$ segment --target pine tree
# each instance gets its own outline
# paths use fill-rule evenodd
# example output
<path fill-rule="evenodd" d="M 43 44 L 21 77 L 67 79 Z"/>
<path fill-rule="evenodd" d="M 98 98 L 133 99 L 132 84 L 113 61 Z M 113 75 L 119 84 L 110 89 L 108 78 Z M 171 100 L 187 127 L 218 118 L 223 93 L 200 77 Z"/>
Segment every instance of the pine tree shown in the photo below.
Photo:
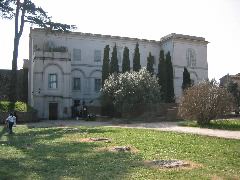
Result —
<path fill-rule="evenodd" d="M 133 71 L 137 71 L 138 72 L 141 68 L 140 59 L 139 44 L 137 43 L 135 48 L 133 62 Z"/>
<path fill-rule="evenodd" d="M 147 68 L 148 72 L 152 75 L 154 74 L 154 70 L 153 66 L 154 62 L 154 56 L 151 55 L 151 52 L 149 52 L 149 56 L 147 58 Z"/>
<path fill-rule="evenodd" d="M 166 65 L 166 102 L 169 103 L 176 101 L 174 99 L 174 87 L 173 82 L 174 84 L 173 79 L 173 69 L 172 65 L 170 52 L 169 51 L 166 55 L 166 63 L 165 61 Z"/>
<path fill-rule="evenodd" d="M 182 88 L 183 91 L 187 88 L 191 86 L 191 83 L 190 74 L 187 69 L 188 68 L 184 67 L 183 77 Z"/>
<path fill-rule="evenodd" d="M 119 73 L 118 59 L 117 56 L 117 48 L 115 43 L 115 46 L 113 48 L 111 60 L 110 65 L 110 74 L 117 73 Z"/>
<path fill-rule="evenodd" d="M 129 51 L 128 47 L 125 47 L 123 53 L 122 69 L 122 73 L 129 72 L 130 72 L 130 62 L 129 55 Z"/>
<path fill-rule="evenodd" d="M 161 49 L 159 58 L 158 71 L 158 82 L 161 88 L 161 97 L 164 102 L 165 102 L 166 96 L 166 67 L 165 62 L 164 51 L 162 50 Z"/>
<path fill-rule="evenodd" d="M 104 49 L 104 55 L 102 69 L 102 88 L 104 85 L 105 80 L 109 77 L 109 61 L 110 63 L 109 56 L 109 52 L 110 50 L 109 45 L 106 45 Z"/>
<path fill-rule="evenodd" d="M 25 26 L 26 28 L 25 23 L 29 23 L 29 24 L 38 26 L 38 27 L 50 30 L 65 31 L 67 32 L 76 28 L 74 25 L 69 25 L 56 22 L 53 22 L 51 17 L 49 16 L 48 15 L 46 11 L 40 7 L 39 7 L 31 0 L 0 0 L 0 15 L 2 18 L 9 19 L 14 19 L 15 24 L 14 28 L 15 32 L 14 35 L 12 64 L 12 68 L 9 92 L 10 94 L 9 98 L 11 102 L 16 102 L 17 98 L 17 65 L 19 50 L 19 46 L 21 37 L 23 33 Z"/>

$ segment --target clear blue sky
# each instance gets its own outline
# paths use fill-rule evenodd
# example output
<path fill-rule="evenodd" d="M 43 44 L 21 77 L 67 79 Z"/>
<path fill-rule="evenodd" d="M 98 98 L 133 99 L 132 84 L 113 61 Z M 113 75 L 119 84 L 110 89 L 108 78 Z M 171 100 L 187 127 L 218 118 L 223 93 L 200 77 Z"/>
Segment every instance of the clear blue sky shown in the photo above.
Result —
<path fill-rule="evenodd" d="M 51 15 L 55 21 L 59 21 L 65 23 L 78 25 L 77 31 L 100 34 L 104 34 L 133 37 L 146 39 L 159 40 L 161 37 L 171 33 L 176 33 L 204 37 L 209 42 L 208 47 L 209 78 L 213 78 L 218 79 L 227 73 L 232 74 L 240 73 L 240 19 L 240 0 L 100 0 L 71 0 L 65 1 L 53 0 L 49 1 L 41 0 L 32 0 L 39 5 Z M 0 69 L 11 69 L 12 52 L 13 46 L 14 22 L 0 19 L 0 61 Z M 20 42 L 18 64 L 19 70 L 22 66 L 22 59 L 28 59 L 28 45 L 29 25 L 27 24 Z"/>

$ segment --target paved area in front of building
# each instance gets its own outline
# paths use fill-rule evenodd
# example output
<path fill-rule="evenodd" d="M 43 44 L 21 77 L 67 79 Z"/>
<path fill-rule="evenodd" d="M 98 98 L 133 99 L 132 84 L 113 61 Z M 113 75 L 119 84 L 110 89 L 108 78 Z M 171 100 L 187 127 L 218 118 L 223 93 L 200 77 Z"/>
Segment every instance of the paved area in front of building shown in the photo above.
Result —
<path fill-rule="evenodd" d="M 161 122 L 141 123 L 133 123 L 129 124 L 123 123 L 118 123 L 111 121 L 105 122 L 93 121 L 73 120 L 46 120 L 41 122 L 33 123 L 27 123 L 28 126 L 37 127 L 58 127 L 79 126 L 94 126 L 92 127 L 99 126 L 115 127 L 128 128 L 129 128 L 152 129 L 162 131 L 169 131 L 185 133 L 197 134 L 202 135 L 218 137 L 230 139 L 240 139 L 240 131 L 236 131 L 220 130 L 203 128 L 193 127 L 186 127 L 178 126 L 177 122 Z"/>

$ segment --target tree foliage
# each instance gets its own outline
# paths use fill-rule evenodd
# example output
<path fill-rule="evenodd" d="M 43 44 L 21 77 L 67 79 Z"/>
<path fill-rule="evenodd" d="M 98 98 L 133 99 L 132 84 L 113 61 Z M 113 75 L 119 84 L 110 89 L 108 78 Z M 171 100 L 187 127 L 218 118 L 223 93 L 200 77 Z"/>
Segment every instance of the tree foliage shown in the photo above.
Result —
<path fill-rule="evenodd" d="M 102 96 L 108 99 L 108 100 L 111 99 L 115 107 L 116 108 L 121 112 L 128 112 L 134 109 L 137 105 L 142 104 L 152 103 L 156 103 L 160 102 L 161 98 L 160 97 L 160 86 L 158 85 L 157 78 L 151 76 L 151 74 L 145 69 L 147 68 L 143 68 L 138 72 L 128 72 L 121 74 L 117 75 L 117 76 L 113 74 L 106 80 L 103 88 L 101 92 L 102 92 Z"/>
<path fill-rule="evenodd" d="M 125 47 L 123 53 L 122 69 L 122 73 L 129 72 L 130 72 L 130 62 L 129 55 L 129 51 L 128 47 Z"/>
<path fill-rule="evenodd" d="M 165 64 L 166 72 L 166 97 L 165 102 L 170 103 L 174 102 L 175 101 L 174 88 L 173 71 L 173 67 L 172 65 L 170 52 L 169 51 L 166 55 L 166 60 Z"/>
<path fill-rule="evenodd" d="M 16 75 L 17 67 L 18 50 L 20 39 L 21 37 L 23 32 L 25 23 L 30 23 L 31 25 L 35 25 L 39 27 L 51 30 L 66 31 L 77 28 L 73 25 L 63 24 L 62 23 L 54 22 L 52 21 L 50 16 L 48 16 L 47 12 L 42 9 L 42 8 L 37 6 L 30 0 L 0 0 L 0 14 L 2 18 L 11 19 L 15 18 L 14 19 L 15 23 L 14 45 L 12 63 L 12 73 L 11 77 L 10 94 L 11 94 L 10 99 L 13 102 L 17 101 L 16 100 L 16 93 L 17 73 Z"/>
<path fill-rule="evenodd" d="M 102 88 L 103 86 L 105 81 L 109 76 L 109 63 L 110 61 L 109 56 L 109 52 L 110 50 L 109 45 L 106 45 L 104 49 L 104 55 L 102 69 Z"/>
<path fill-rule="evenodd" d="M 218 83 L 214 80 L 210 81 L 212 82 L 206 81 L 202 82 L 187 89 L 186 90 L 182 97 L 180 101 L 179 108 L 179 115 L 183 118 L 191 120 L 197 120 L 198 124 L 202 125 L 210 123 L 210 121 L 219 116 L 224 115 L 230 112 L 231 112 L 233 106 L 232 105 L 233 100 L 231 94 L 229 93 L 228 92 L 226 88 L 221 87 L 220 88 Z"/>
<path fill-rule="evenodd" d="M 232 95 L 234 99 L 235 111 L 235 113 L 239 114 L 240 98 L 240 93 L 239 89 L 238 84 L 234 82 L 231 80 L 228 85 L 227 88 L 228 90 Z"/>
<path fill-rule="evenodd" d="M 34 3 L 30 0 L 0 0 L 0 14 L 2 18 L 5 18 L 10 19 L 15 18 L 15 22 L 20 20 L 20 30 L 22 25 L 23 27 L 25 22 L 29 23 L 33 25 L 37 25 L 39 27 L 43 28 L 47 28 L 51 30 L 68 31 L 77 27 L 74 25 L 63 24 L 58 22 L 53 22 L 47 12 L 40 7 L 39 7 Z"/>
<path fill-rule="evenodd" d="M 141 68 L 140 59 L 139 44 L 137 43 L 134 51 L 133 64 L 133 71 L 134 71 L 138 72 Z"/>
<path fill-rule="evenodd" d="M 163 100 L 165 101 L 166 93 L 166 72 L 165 57 L 164 52 L 162 49 L 160 52 L 159 61 L 158 68 L 158 72 L 157 76 L 158 78 L 158 82 L 161 88 L 161 95 Z"/>
<path fill-rule="evenodd" d="M 113 48 L 111 60 L 110 65 L 110 74 L 117 73 L 119 73 L 118 59 L 117 56 L 117 48 L 115 43 L 115 46 Z"/>
<path fill-rule="evenodd" d="M 191 81 L 190 74 L 188 71 L 186 67 L 184 67 L 183 77 L 182 88 L 183 92 L 187 87 L 188 89 L 191 85 Z"/>
<path fill-rule="evenodd" d="M 149 52 L 149 56 L 147 58 L 147 68 L 148 72 L 152 75 L 154 74 L 154 67 L 153 69 L 154 61 L 154 56 L 151 55 L 151 52 Z"/>
<path fill-rule="evenodd" d="M 13 8 L 9 5 L 11 4 L 11 0 L 0 0 L 0 14 L 2 18 L 10 19 L 12 18 L 14 14 L 13 13 Z"/>

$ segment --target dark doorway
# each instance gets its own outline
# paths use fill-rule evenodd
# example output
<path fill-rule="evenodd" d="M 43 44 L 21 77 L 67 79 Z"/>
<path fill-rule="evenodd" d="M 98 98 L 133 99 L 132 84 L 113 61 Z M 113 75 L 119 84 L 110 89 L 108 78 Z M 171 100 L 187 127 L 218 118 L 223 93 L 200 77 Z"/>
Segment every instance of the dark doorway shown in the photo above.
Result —
<path fill-rule="evenodd" d="M 74 106 L 79 106 L 80 104 L 80 100 L 74 100 Z"/>
<path fill-rule="evenodd" d="M 58 103 L 49 103 L 49 120 L 57 120 L 58 118 Z"/>

